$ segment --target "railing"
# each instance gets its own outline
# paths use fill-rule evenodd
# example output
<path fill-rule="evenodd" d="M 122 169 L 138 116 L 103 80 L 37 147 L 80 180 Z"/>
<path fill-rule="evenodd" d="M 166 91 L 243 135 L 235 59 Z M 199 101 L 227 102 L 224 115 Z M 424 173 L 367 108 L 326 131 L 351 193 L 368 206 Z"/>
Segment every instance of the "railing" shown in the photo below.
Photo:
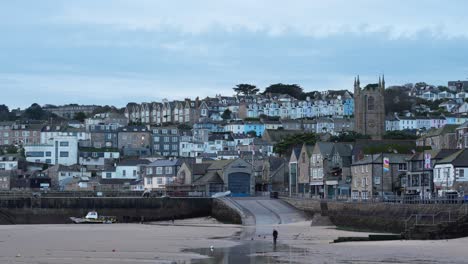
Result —
<path fill-rule="evenodd" d="M 0 199 L 5 199 L 28 198 L 53 197 L 141 197 L 143 193 L 142 191 L 5 191 L 0 193 Z"/>
<path fill-rule="evenodd" d="M 451 223 L 455 222 L 464 217 L 468 215 L 467 203 L 462 206 L 464 207 L 460 215 L 460 210 L 454 211 L 443 211 L 433 214 L 413 214 L 408 217 L 405 221 L 405 231 L 408 232 L 410 228 L 416 225 L 434 225 L 442 223 Z"/>
<path fill-rule="evenodd" d="M 348 202 L 353 203 L 388 203 L 421 204 L 464 204 L 468 202 L 464 197 L 442 197 L 422 198 L 419 196 L 409 195 L 411 196 L 380 196 L 358 197 L 343 196 L 325 197 L 320 196 L 322 195 L 300 194 L 290 194 L 286 192 L 278 192 L 279 197 L 293 198 L 296 199 L 313 200 L 336 201 Z"/>

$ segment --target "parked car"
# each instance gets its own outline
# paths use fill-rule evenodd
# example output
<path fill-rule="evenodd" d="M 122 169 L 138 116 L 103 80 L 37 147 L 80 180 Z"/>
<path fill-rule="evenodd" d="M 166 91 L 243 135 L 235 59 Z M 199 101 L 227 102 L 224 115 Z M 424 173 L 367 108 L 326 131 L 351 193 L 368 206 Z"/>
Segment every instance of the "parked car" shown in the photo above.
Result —
<path fill-rule="evenodd" d="M 377 194 L 380 199 L 384 202 L 396 202 L 397 200 L 397 196 L 392 192 L 378 192 Z"/>
<path fill-rule="evenodd" d="M 414 194 L 405 194 L 403 197 L 403 202 L 406 203 L 419 203 L 421 202 L 421 198 L 420 194 L 412 193 Z"/>
<path fill-rule="evenodd" d="M 458 203 L 459 201 L 460 200 L 460 202 L 464 202 L 462 201 L 464 200 L 459 199 L 459 195 L 458 192 L 454 191 L 448 191 L 443 193 L 443 196 L 446 203 Z"/>

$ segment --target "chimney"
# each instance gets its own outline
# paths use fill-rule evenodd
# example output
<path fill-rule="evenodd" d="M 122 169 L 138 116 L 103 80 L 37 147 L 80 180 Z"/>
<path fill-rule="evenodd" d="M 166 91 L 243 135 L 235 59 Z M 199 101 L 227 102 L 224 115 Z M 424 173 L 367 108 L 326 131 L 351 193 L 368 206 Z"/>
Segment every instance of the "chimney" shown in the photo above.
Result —
<path fill-rule="evenodd" d="M 201 157 L 197 157 L 196 160 L 196 164 L 200 164 L 204 161 L 203 160 Z"/>

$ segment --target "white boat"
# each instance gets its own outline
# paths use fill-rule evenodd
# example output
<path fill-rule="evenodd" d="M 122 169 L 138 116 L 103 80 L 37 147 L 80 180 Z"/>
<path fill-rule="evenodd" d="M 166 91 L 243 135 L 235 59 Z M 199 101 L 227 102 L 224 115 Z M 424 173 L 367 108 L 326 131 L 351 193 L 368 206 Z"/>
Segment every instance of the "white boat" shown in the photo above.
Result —
<path fill-rule="evenodd" d="M 92 224 L 109 224 L 117 222 L 117 218 L 114 216 L 99 216 L 97 212 L 95 211 L 91 211 L 83 218 L 82 216 L 81 218 L 75 217 L 70 217 L 71 221 L 77 224 L 87 224 L 85 223 Z"/>

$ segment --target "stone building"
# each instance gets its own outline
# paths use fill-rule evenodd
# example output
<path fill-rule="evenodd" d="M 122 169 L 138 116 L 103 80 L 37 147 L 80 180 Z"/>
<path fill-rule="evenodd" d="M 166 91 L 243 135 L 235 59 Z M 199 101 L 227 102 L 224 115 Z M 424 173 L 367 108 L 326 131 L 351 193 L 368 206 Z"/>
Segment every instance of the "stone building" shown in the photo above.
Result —
<path fill-rule="evenodd" d="M 385 130 L 385 114 L 384 99 L 385 81 L 383 76 L 380 80 L 379 76 L 379 84 L 370 84 L 363 88 L 360 87 L 359 75 L 354 83 L 355 116 L 355 131 L 359 133 L 371 136 L 374 139 L 381 139 Z"/>

